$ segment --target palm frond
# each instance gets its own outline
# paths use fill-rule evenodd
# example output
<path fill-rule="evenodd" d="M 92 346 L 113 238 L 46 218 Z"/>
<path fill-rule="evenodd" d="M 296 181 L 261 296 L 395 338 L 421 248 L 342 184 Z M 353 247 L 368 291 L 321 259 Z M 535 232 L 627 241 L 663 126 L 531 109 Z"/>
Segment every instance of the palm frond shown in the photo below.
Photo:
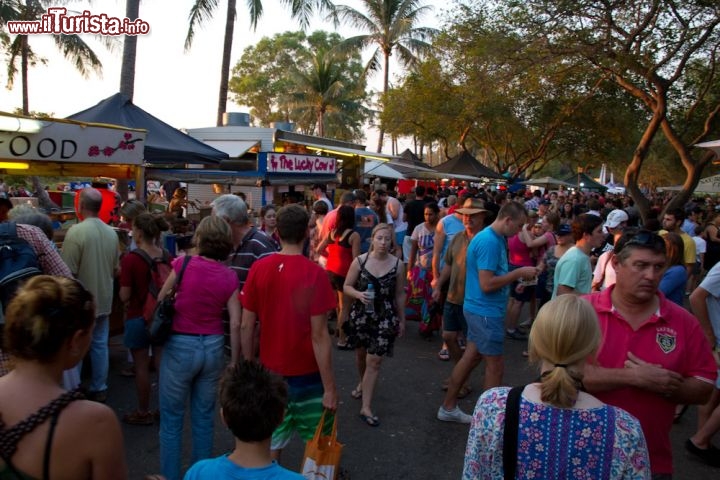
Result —
<path fill-rule="evenodd" d="M 92 49 L 77 35 L 53 35 L 52 37 L 58 49 L 62 52 L 66 59 L 70 61 L 81 74 L 84 77 L 88 77 L 91 69 L 98 75 L 102 76 L 102 63 Z"/>
<path fill-rule="evenodd" d="M 263 13 L 263 7 L 262 0 L 246 0 L 247 9 L 250 15 L 250 24 L 252 29 L 255 30 L 257 29 L 257 24 Z"/>
<path fill-rule="evenodd" d="M 200 27 L 207 21 L 211 19 L 219 3 L 219 0 L 196 0 L 196 3 L 192 6 L 188 17 L 189 21 L 189 25 L 184 47 L 186 51 L 190 49 L 195 35 L 195 28 Z"/>

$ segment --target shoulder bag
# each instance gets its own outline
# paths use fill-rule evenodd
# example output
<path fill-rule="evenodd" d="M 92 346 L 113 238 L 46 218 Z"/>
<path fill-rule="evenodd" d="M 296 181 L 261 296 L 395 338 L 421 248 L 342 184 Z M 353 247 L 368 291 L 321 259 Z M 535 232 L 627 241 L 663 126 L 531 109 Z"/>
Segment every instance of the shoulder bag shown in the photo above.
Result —
<path fill-rule="evenodd" d="M 185 256 L 183 264 L 170 291 L 162 300 L 157 302 L 150 322 L 147 327 L 150 340 L 153 345 L 161 345 L 165 343 L 169 337 L 172 331 L 172 327 L 175 310 L 174 305 L 176 293 L 180 284 L 185 270 L 192 256 Z"/>

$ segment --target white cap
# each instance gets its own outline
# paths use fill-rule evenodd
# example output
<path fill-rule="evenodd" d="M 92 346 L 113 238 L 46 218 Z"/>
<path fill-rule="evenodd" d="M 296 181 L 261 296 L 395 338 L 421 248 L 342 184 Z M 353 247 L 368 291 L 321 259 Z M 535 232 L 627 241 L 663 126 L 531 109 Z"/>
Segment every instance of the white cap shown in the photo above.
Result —
<path fill-rule="evenodd" d="M 629 218 L 627 213 L 623 210 L 619 209 L 615 209 L 608 214 L 606 221 L 604 225 L 607 228 L 615 228 L 619 226 L 623 222 L 627 222 Z"/>

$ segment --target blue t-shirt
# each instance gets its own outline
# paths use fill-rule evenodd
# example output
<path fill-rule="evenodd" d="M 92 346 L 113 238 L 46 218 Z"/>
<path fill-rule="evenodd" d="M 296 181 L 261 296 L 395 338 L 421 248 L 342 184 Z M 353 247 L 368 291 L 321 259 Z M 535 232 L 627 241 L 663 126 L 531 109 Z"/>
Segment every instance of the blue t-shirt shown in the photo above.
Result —
<path fill-rule="evenodd" d="M 369 249 L 371 236 L 373 228 L 380 222 L 374 211 L 367 207 L 359 207 L 355 209 L 355 222 L 354 231 L 358 233 L 360 237 L 360 253 L 367 253 Z"/>
<path fill-rule="evenodd" d="M 227 479 L 238 480 L 304 480 L 303 476 L 282 467 L 275 461 L 265 467 L 255 468 L 245 468 L 238 465 L 229 460 L 227 454 L 213 459 L 202 460 L 194 464 L 187 472 L 184 477 L 184 480 L 223 480 Z"/>
<path fill-rule="evenodd" d="M 668 268 L 663 275 L 659 285 L 659 290 L 665 295 L 667 299 L 682 307 L 683 307 L 684 294 L 687 281 L 687 271 L 685 267 L 680 265 L 673 265 Z"/>
<path fill-rule="evenodd" d="M 473 314 L 490 317 L 505 317 L 508 298 L 509 284 L 497 290 L 489 293 L 484 293 L 480 287 L 479 278 L 479 270 L 492 271 L 496 277 L 508 274 L 508 259 L 506 242 L 505 238 L 494 231 L 491 227 L 487 227 L 473 237 L 468 247 L 466 262 L 466 280 L 464 308 Z"/>

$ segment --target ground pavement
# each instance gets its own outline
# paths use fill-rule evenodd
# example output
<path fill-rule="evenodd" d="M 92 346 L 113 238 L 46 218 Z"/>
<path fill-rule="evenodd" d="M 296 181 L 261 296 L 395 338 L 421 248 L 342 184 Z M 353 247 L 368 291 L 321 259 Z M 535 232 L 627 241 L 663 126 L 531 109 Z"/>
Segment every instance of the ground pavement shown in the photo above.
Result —
<path fill-rule="evenodd" d="M 449 374 L 452 364 L 438 360 L 436 355 L 441 343 L 437 336 L 430 341 L 419 338 L 416 322 L 409 322 L 407 337 L 397 340 L 394 358 L 387 359 L 382 366 L 373 411 L 380 419 L 380 427 L 369 427 L 358 418 L 360 402 L 349 396 L 357 381 L 353 352 L 335 350 L 333 358 L 340 400 L 338 432 L 339 440 L 345 445 L 341 463 L 353 480 L 441 479 L 457 479 L 461 477 L 468 426 L 441 422 L 434 417 L 443 397 L 440 384 Z M 126 451 L 131 479 L 142 479 L 143 475 L 159 471 L 158 426 L 131 426 L 123 424 Z M 696 408 L 692 406 L 679 424 L 674 426 L 672 434 L 676 480 L 688 480 L 720 478 L 720 470 L 705 466 L 684 452 L 683 443 L 694 431 Z M 122 377 L 118 374 L 126 359 L 119 336 L 111 339 L 111 369 L 108 404 L 121 416 L 135 408 L 136 403 L 133 379 Z M 521 355 L 525 342 L 507 339 L 505 383 L 510 386 L 528 383 L 537 375 Z M 300 466 L 304 445 L 296 437 L 284 452 L 281 464 L 296 471 Z M 479 395 L 482 383 L 482 365 L 470 379 L 474 392 L 458 404 L 470 414 Z M 228 451 L 232 446 L 231 436 L 217 418 L 216 425 L 215 453 L 219 455 Z M 189 460 L 189 428 L 186 428 L 184 446 Z M 157 389 L 153 388 L 153 396 L 156 403 Z"/>

